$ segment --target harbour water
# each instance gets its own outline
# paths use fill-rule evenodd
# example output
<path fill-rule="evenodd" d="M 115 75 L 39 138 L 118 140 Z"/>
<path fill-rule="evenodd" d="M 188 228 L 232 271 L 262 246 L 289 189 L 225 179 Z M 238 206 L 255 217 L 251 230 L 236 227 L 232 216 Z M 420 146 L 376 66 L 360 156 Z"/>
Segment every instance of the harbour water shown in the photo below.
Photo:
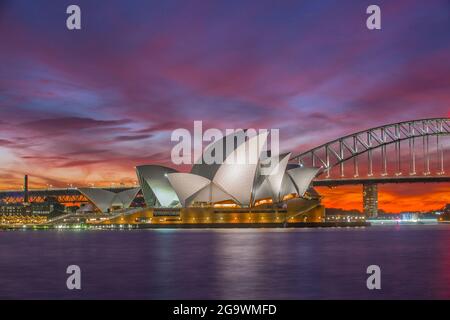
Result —
<path fill-rule="evenodd" d="M 84 230 L 0 231 L 0 298 L 5 299 L 83 299 L 318 299 L 420 299 L 450 299 L 450 225 L 390 225 L 355 228 L 265 229 L 142 230 L 88 231 Z M 66 268 L 70 265 L 78 265 L 81 269 L 82 290 L 67 290 L 66 285 Z M 366 286 L 366 268 L 370 265 L 378 265 L 381 269 L 381 290 L 368 290 Z"/>

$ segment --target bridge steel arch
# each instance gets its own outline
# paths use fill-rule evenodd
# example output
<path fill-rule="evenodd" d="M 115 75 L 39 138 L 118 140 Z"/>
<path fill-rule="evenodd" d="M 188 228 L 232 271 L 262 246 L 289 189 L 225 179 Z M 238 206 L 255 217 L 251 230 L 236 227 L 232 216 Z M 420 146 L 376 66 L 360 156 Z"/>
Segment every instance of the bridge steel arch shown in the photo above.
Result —
<path fill-rule="evenodd" d="M 323 168 L 322 175 L 324 174 L 326 178 L 330 178 L 330 172 L 333 167 L 339 166 L 341 179 L 344 177 L 344 163 L 349 160 L 353 159 L 354 178 L 359 177 L 358 156 L 367 152 L 368 160 L 368 168 L 367 172 L 369 177 L 373 176 L 373 151 L 376 149 L 381 149 L 381 176 L 387 176 L 387 164 L 388 160 L 387 151 L 387 145 L 395 144 L 396 163 L 395 176 L 401 175 L 401 151 L 400 146 L 402 141 L 409 140 L 409 175 L 413 176 L 417 174 L 416 167 L 416 140 L 422 139 L 424 170 L 423 175 L 426 176 L 430 175 L 430 157 L 429 140 L 431 136 L 436 136 L 437 154 L 439 158 L 439 169 L 436 175 L 444 175 L 444 152 L 440 137 L 444 135 L 450 135 L 450 118 L 432 118 L 428 119 L 424 119 L 400 122 L 377 127 L 351 134 L 326 143 L 310 150 L 295 156 L 290 159 L 304 165 L 320 166 Z"/>

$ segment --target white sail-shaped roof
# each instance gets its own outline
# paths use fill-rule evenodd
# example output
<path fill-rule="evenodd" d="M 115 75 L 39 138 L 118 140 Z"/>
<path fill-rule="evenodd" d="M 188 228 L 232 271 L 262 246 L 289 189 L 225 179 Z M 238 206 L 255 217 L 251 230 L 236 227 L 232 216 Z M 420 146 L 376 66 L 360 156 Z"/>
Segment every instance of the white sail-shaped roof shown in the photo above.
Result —
<path fill-rule="evenodd" d="M 124 209 L 125 208 L 129 208 L 131 204 L 136 197 L 138 193 L 141 189 L 140 187 L 136 187 L 138 188 L 134 188 L 117 193 L 114 202 L 117 201 L 117 203 L 122 205 Z"/>
<path fill-rule="evenodd" d="M 256 173 L 256 175 L 253 193 L 253 203 L 261 199 L 272 198 L 273 202 L 279 201 L 281 189 L 282 184 L 285 173 L 286 167 L 288 163 L 291 153 L 287 153 L 285 154 L 272 156 L 266 160 L 261 160 L 259 167 Z"/>
<path fill-rule="evenodd" d="M 267 178 L 271 187 L 273 195 L 273 198 L 274 202 L 280 200 L 280 194 L 283 178 L 285 174 L 286 167 L 288 163 L 291 153 L 286 153 L 288 154 L 283 155 L 276 165 L 272 172 L 270 174 Z"/>
<path fill-rule="evenodd" d="M 94 205 L 96 207 L 102 212 L 107 212 L 111 207 L 111 205 L 116 195 L 114 192 L 111 192 L 103 189 L 95 188 L 79 188 L 78 190 L 91 201 Z"/>
<path fill-rule="evenodd" d="M 230 200 L 237 202 L 237 200 L 223 190 L 218 186 L 212 182 L 206 186 L 195 194 L 190 197 L 186 202 L 188 205 L 195 202 L 200 202 L 215 203 Z"/>
<path fill-rule="evenodd" d="M 287 172 L 288 174 L 292 179 L 296 187 L 299 196 L 303 196 L 307 190 L 312 181 L 317 174 L 319 172 L 320 168 L 314 168 L 301 166 L 296 168 L 288 170 Z"/>
<path fill-rule="evenodd" d="M 79 188 L 78 190 L 91 201 L 92 204 L 99 210 L 104 213 L 108 212 L 108 210 L 115 206 L 125 208 L 129 208 L 132 202 L 141 188 L 135 188 L 117 193 L 102 189 L 96 188 Z"/>
<path fill-rule="evenodd" d="M 258 200 L 269 198 L 273 198 L 273 195 L 272 188 L 267 178 L 260 183 L 254 187 L 253 196 L 254 203 Z"/>
<path fill-rule="evenodd" d="M 280 197 L 281 199 L 285 196 L 289 194 L 296 194 L 297 192 L 296 186 L 294 184 L 291 177 L 286 173 L 284 173 L 282 184 L 280 192 Z"/>
<path fill-rule="evenodd" d="M 226 159 L 223 165 L 221 165 L 214 177 L 213 182 L 223 189 L 227 193 L 235 199 L 242 205 L 247 206 L 250 204 L 255 175 L 259 162 L 259 157 L 267 139 L 268 133 L 264 132 L 249 139 L 238 147 Z"/>
<path fill-rule="evenodd" d="M 245 130 L 240 129 L 236 129 L 234 132 L 220 139 L 209 144 L 204 150 L 200 159 L 197 159 L 191 170 L 191 173 L 202 176 L 211 180 L 212 180 L 220 167 L 224 162 L 227 157 L 240 145 L 245 142 L 246 135 Z M 206 160 L 207 155 L 211 158 L 213 154 L 216 156 L 212 158 L 217 158 L 218 163 L 208 163 Z M 220 153 L 219 155 L 215 155 L 215 153 Z"/>
<path fill-rule="evenodd" d="M 170 173 L 166 175 L 171 185 L 175 191 L 179 199 L 182 206 L 185 206 L 187 199 L 197 192 L 210 184 L 211 182 L 210 180 L 204 177 L 197 175 L 189 173 Z"/>
<path fill-rule="evenodd" d="M 303 167 L 289 162 L 290 153 L 273 155 L 267 151 L 267 158 L 261 156 L 269 136 L 267 131 L 254 136 L 248 135 L 246 130 L 238 130 L 226 137 L 212 143 L 206 148 L 201 157 L 192 167 L 191 173 L 179 173 L 173 169 L 157 165 L 139 166 L 136 170 L 145 200 L 148 206 L 155 206 L 170 207 L 180 205 L 184 207 L 188 206 L 195 202 L 212 203 L 231 200 L 242 206 L 251 206 L 259 200 L 270 198 L 275 202 L 279 202 L 288 194 L 298 194 L 298 196 L 303 197 L 312 180 L 320 169 Z M 206 159 L 215 160 L 220 163 L 212 163 Z"/>
<path fill-rule="evenodd" d="M 176 172 L 176 170 L 166 167 L 158 165 L 146 165 L 144 166 L 138 166 L 136 170 L 143 192 L 147 205 L 152 205 L 151 200 L 154 196 L 158 202 L 153 205 L 159 205 L 163 207 L 169 207 L 177 204 L 179 200 L 177 195 L 170 183 L 168 179 L 168 174 Z"/>

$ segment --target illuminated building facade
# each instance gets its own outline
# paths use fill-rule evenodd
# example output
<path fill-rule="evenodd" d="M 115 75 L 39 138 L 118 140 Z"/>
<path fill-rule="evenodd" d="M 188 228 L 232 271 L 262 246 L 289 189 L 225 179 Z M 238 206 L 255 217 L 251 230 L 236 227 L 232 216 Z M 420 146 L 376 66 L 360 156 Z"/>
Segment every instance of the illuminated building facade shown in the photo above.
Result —
<path fill-rule="evenodd" d="M 64 206 L 56 201 L 50 199 L 46 201 L 38 203 L 18 203 L 12 204 L 0 203 L 0 225 L 7 225 L 16 224 L 20 225 L 29 224 L 39 224 L 47 222 L 52 217 L 62 214 L 64 211 Z"/>
<path fill-rule="evenodd" d="M 378 214 L 378 188 L 376 184 L 364 184 L 363 187 L 363 211 L 366 217 L 369 218 L 377 218 Z"/>
<path fill-rule="evenodd" d="M 300 166 L 295 164 L 288 164 L 291 154 L 272 155 L 268 151 L 269 157 L 261 159 L 262 152 L 257 146 L 266 143 L 267 133 L 263 133 L 234 144 L 232 149 L 226 151 L 223 146 L 227 144 L 222 140 L 231 138 L 229 136 L 215 142 L 206 148 L 202 157 L 192 168 L 190 173 L 177 172 L 173 169 L 157 165 L 136 166 L 136 172 L 148 207 L 161 208 L 221 207 L 250 208 L 257 207 L 264 204 L 279 204 L 291 198 L 303 198 L 314 178 L 320 169 Z M 221 163 L 205 164 L 206 154 L 211 154 L 213 149 L 223 149 Z M 249 150 L 257 153 L 254 157 L 257 161 L 239 161 L 235 159 L 248 159 Z M 275 164 L 267 170 L 267 163 Z"/>

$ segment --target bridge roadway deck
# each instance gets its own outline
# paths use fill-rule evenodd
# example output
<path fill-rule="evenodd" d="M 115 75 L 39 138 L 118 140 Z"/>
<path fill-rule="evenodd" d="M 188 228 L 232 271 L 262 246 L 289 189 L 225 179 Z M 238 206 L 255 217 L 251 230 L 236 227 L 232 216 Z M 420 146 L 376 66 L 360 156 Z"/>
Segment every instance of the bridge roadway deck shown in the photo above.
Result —
<path fill-rule="evenodd" d="M 344 178 L 317 179 L 313 181 L 313 186 L 329 186 L 354 185 L 367 184 L 371 183 L 376 184 L 401 183 L 431 183 L 446 182 L 450 182 L 450 176 L 416 176 L 404 175 L 406 176 L 384 177 L 366 177 Z"/>

